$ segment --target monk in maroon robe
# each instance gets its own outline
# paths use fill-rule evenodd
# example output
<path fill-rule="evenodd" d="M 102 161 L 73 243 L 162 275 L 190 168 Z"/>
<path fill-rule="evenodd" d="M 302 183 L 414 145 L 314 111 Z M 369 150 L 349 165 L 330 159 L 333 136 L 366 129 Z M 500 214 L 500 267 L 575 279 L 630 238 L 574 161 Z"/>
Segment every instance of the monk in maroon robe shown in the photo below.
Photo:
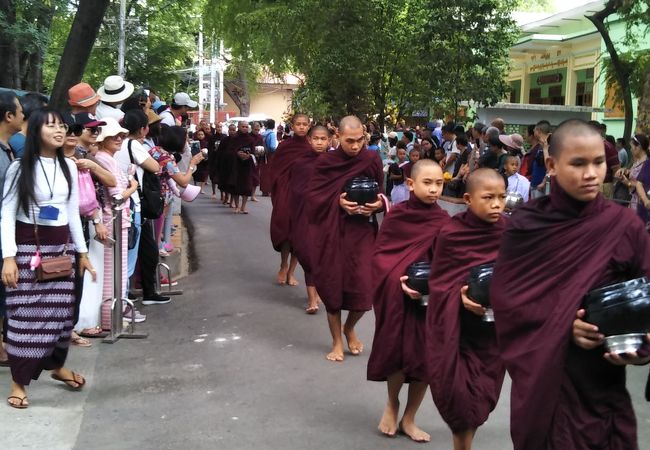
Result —
<path fill-rule="evenodd" d="M 605 352 L 602 336 L 596 327 L 583 321 L 584 311 L 581 306 L 584 295 L 592 289 L 641 276 L 650 276 L 650 241 L 643 225 L 634 212 L 604 199 L 599 191 L 606 174 L 605 155 L 599 131 L 582 121 L 574 119 L 560 125 L 553 134 L 546 165 L 552 179 L 551 194 L 520 207 L 513 215 L 504 234 L 491 285 L 491 303 L 494 311 L 497 338 L 502 358 L 512 379 L 511 410 L 511 434 L 515 450 L 638 449 L 636 423 L 630 396 L 625 385 L 625 364 L 643 364 L 649 361 L 647 345 L 637 352 L 620 355 Z"/>
<path fill-rule="evenodd" d="M 335 150 L 321 155 L 317 160 L 306 193 L 307 211 L 309 222 L 309 233 L 311 245 L 310 257 L 316 288 L 327 309 L 328 321 L 333 340 L 332 351 L 326 356 L 329 361 L 344 361 L 342 331 L 345 335 L 351 355 L 358 355 L 363 351 L 363 345 L 356 335 L 354 328 L 359 319 L 372 307 L 371 257 L 373 252 L 377 226 L 374 215 L 383 208 L 383 202 L 379 195 L 376 201 L 362 205 L 346 200 L 346 194 L 342 192 L 347 181 L 354 177 L 365 176 L 377 181 L 380 191 L 383 180 L 382 163 L 377 153 L 367 149 L 362 125 L 359 119 L 353 116 L 347 116 L 341 120 L 339 127 L 340 146 Z M 341 325 L 341 310 L 349 310 L 345 326 Z"/>
<path fill-rule="evenodd" d="M 255 156 L 254 165 L 251 176 L 252 180 L 252 188 L 251 201 L 257 202 L 256 194 L 257 188 L 260 184 L 260 159 L 264 157 L 264 156 L 256 151 L 254 152 Z M 258 122 L 253 122 L 251 131 L 251 135 L 253 139 L 254 150 L 260 147 L 264 148 L 264 141 L 263 137 L 260 133 L 261 128 L 261 124 Z"/>
<path fill-rule="evenodd" d="M 426 307 L 403 294 L 401 282 L 406 280 L 407 269 L 413 263 L 430 261 L 433 244 L 440 229 L 450 220 L 449 215 L 436 204 L 443 188 L 443 173 L 439 165 L 430 160 L 424 160 L 413 166 L 411 177 L 406 182 L 410 191 L 410 198 L 392 208 L 383 221 L 377 239 L 372 268 L 374 289 L 373 300 L 376 324 L 372 350 L 368 363 L 367 378 L 373 381 L 387 381 L 388 400 L 378 428 L 385 435 L 394 436 L 398 427 L 415 441 L 428 442 L 431 437 L 415 425 L 415 415 L 426 392 L 427 384 L 424 353 L 425 349 L 425 325 Z M 398 424 L 399 406 L 399 393 L 405 380 L 410 383 L 407 403 L 402 420 Z"/>
<path fill-rule="evenodd" d="M 312 150 L 306 136 L 309 128 L 309 118 L 303 114 L 296 114 L 292 120 L 294 124 L 294 135 L 281 143 L 276 150 L 272 165 L 271 199 L 273 207 L 271 218 L 270 231 L 272 244 L 275 250 L 281 253 L 281 265 L 277 277 L 277 283 L 282 285 L 297 286 L 298 282 L 295 276 L 295 270 L 299 261 L 292 252 L 291 231 L 291 210 L 292 206 L 290 200 L 291 176 L 291 169 L 296 162 L 303 158 L 311 159 Z"/>
<path fill-rule="evenodd" d="M 317 157 L 328 150 L 330 141 L 329 130 L 320 124 L 309 129 L 308 140 L 312 151 L 305 154 L 301 152 L 301 157 L 295 160 L 290 170 L 290 213 L 291 243 L 293 252 L 303 268 L 308 298 L 308 303 L 306 309 L 306 314 L 314 314 L 318 312 L 320 300 L 313 278 L 311 266 L 309 249 L 311 243 L 309 237 L 309 225 L 306 210 L 305 192 L 312 174 Z"/>
<path fill-rule="evenodd" d="M 486 309 L 467 297 L 467 281 L 471 268 L 496 261 L 506 220 L 502 214 L 505 206 L 506 188 L 503 177 L 493 169 L 483 168 L 473 172 L 467 181 L 467 189 L 463 196 L 469 210 L 453 217 L 448 225 L 440 231 L 435 248 L 429 284 L 430 299 L 427 311 L 427 361 L 428 377 L 433 399 L 441 415 L 452 431 L 455 450 L 470 449 L 477 428 L 485 422 L 497 403 L 505 374 L 505 367 L 498 354 L 494 324 L 481 320 Z"/>
<path fill-rule="evenodd" d="M 221 200 L 224 205 L 229 205 L 233 200 L 232 204 L 234 208 L 233 188 L 228 184 L 232 168 L 232 159 L 234 155 L 228 151 L 230 140 L 237 135 L 237 127 L 232 123 L 228 128 L 228 135 L 222 139 L 216 150 L 216 157 L 209 161 L 213 164 L 211 167 L 211 176 L 216 175 L 218 186 L 221 193 Z"/>
<path fill-rule="evenodd" d="M 249 124 L 245 121 L 240 121 L 238 125 L 238 130 L 236 135 L 229 140 L 225 152 L 225 157 L 228 158 L 226 163 L 230 164 L 230 171 L 227 185 L 231 189 L 231 193 L 234 198 L 234 214 L 249 214 L 246 210 L 246 206 L 248 199 L 252 192 L 252 179 L 251 174 L 253 166 L 253 154 L 254 150 L 253 139 L 249 132 Z"/>

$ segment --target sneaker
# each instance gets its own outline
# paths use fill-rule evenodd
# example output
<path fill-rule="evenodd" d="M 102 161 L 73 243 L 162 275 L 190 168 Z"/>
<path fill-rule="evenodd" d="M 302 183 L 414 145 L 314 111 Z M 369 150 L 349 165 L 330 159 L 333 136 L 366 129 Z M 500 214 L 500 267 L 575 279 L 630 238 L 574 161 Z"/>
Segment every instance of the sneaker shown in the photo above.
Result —
<path fill-rule="evenodd" d="M 169 243 L 165 243 L 163 246 L 163 250 L 167 251 L 168 252 L 172 252 L 174 250 L 174 246 L 173 245 Z"/>
<path fill-rule="evenodd" d="M 178 281 L 176 280 L 172 280 L 170 284 L 169 281 L 166 277 L 161 277 L 160 281 L 161 285 L 166 287 L 169 286 L 176 286 L 178 285 Z"/>
<path fill-rule="evenodd" d="M 158 294 L 154 294 L 153 296 L 147 297 L 142 299 L 142 304 L 145 305 L 155 305 L 166 304 L 171 302 L 171 298 L 170 297 L 162 296 Z"/>
<path fill-rule="evenodd" d="M 131 307 L 127 306 L 124 311 L 123 316 L 123 318 L 125 321 L 130 323 L 133 319 L 131 315 Z M 141 323 L 145 321 L 146 319 L 146 315 L 141 314 L 136 308 L 135 310 L 135 323 Z"/>
<path fill-rule="evenodd" d="M 169 255 L 169 253 L 162 249 L 160 250 L 159 251 L 159 256 L 162 257 L 168 257 Z"/>

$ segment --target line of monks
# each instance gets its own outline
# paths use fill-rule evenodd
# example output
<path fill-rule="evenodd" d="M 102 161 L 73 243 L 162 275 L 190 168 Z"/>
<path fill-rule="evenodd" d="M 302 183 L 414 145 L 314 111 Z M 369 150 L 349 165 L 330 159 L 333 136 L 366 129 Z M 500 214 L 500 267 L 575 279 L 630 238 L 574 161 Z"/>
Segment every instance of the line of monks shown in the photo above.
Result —
<path fill-rule="evenodd" d="M 497 404 L 506 370 L 512 379 L 511 434 L 515 450 L 638 449 L 636 423 L 629 392 L 625 388 L 625 365 L 650 363 L 650 340 L 639 352 L 620 355 L 604 352 L 603 336 L 594 325 L 583 321 L 582 299 L 589 289 L 650 274 L 650 238 L 637 214 L 603 198 L 599 191 L 607 170 L 601 135 L 581 120 L 566 121 L 555 130 L 552 143 L 543 143 L 548 151 L 547 168 L 553 182 L 550 195 L 521 206 L 509 219 L 504 216 L 506 189 L 503 177 L 492 169 L 478 169 L 469 176 L 464 200 L 469 210 L 450 218 L 436 203 L 445 184 L 440 166 L 431 160 L 420 160 L 409 169 L 409 200 L 391 208 L 384 196 L 362 206 L 349 200 L 343 190 L 348 179 L 367 176 L 383 186 L 382 163 L 377 153 L 367 149 L 363 126 L 357 117 L 347 116 L 338 125 L 338 148 L 329 150 L 330 131 L 322 126 L 310 127 L 308 116 L 297 114 L 293 119 L 294 136 L 280 144 L 273 158 L 271 241 L 281 256 L 279 283 L 288 283 L 298 262 L 303 266 L 308 292 L 308 313 L 316 313 L 321 301 L 325 305 L 333 345 L 326 359 L 337 362 L 344 361 L 344 336 L 350 354 L 359 355 L 364 346 L 355 333 L 355 326 L 364 313 L 374 308 L 376 325 L 366 378 L 387 383 L 388 399 L 378 429 L 389 437 L 401 431 L 415 441 L 428 442 L 431 437 L 416 425 L 415 416 L 429 386 L 438 411 L 451 430 L 455 449 L 470 449 L 474 435 Z M 469 297 L 467 283 L 470 267 L 495 262 L 490 294 L 495 322 L 482 321 L 486 309 Z M 408 286 L 407 267 L 418 261 L 431 262 L 428 307 L 420 303 L 421 294 Z M 409 384 L 408 400 L 400 420 L 398 395 L 404 382 Z M 386 213 L 380 227 L 375 215 Z M 343 323 L 342 310 L 349 311 Z"/>

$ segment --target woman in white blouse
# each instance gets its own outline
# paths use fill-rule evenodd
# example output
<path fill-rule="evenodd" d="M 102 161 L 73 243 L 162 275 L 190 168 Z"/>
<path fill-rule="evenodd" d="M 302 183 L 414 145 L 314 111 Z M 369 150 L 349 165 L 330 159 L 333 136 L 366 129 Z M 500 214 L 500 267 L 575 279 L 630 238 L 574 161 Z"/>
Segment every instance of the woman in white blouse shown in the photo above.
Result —
<path fill-rule="evenodd" d="M 74 306 L 74 275 L 47 281 L 38 281 L 36 272 L 41 260 L 67 255 L 75 268 L 73 248 L 79 255 L 78 269 L 82 274 L 88 271 L 94 278 L 94 270 L 87 256 L 87 251 L 78 210 L 77 168 L 74 163 L 64 157 L 62 148 L 65 139 L 67 127 L 58 111 L 47 108 L 33 112 L 29 120 L 24 153 L 21 159 L 14 162 L 7 171 L 2 208 L 1 231 L 3 258 L 2 281 L 7 289 L 7 348 L 12 376 L 11 392 L 6 402 L 14 408 L 25 408 L 29 405 L 25 386 L 38 378 L 43 370 L 52 370 L 51 378 L 64 383 L 73 390 L 80 390 L 85 384 L 85 378 L 64 366 L 69 348 Z"/>

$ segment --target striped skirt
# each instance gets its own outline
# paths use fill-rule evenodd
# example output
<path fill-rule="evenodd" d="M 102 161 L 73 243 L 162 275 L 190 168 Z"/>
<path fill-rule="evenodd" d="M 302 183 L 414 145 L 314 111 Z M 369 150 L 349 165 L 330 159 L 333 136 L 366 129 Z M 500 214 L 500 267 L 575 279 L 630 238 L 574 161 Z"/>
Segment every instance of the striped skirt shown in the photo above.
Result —
<path fill-rule="evenodd" d="M 18 278 L 17 289 L 7 288 L 6 298 L 7 308 L 7 349 L 13 381 L 22 385 L 29 385 L 31 381 L 37 379 L 42 371 L 63 367 L 67 356 L 73 322 L 75 300 L 74 275 L 64 279 L 45 282 L 36 281 L 36 273 L 30 270 L 30 260 L 37 250 L 33 225 L 17 221 L 16 228 Z M 58 227 L 39 225 L 38 229 L 42 258 L 61 256 L 69 233 L 67 225 Z M 67 252 L 74 264 L 74 250 L 71 243 Z"/>

